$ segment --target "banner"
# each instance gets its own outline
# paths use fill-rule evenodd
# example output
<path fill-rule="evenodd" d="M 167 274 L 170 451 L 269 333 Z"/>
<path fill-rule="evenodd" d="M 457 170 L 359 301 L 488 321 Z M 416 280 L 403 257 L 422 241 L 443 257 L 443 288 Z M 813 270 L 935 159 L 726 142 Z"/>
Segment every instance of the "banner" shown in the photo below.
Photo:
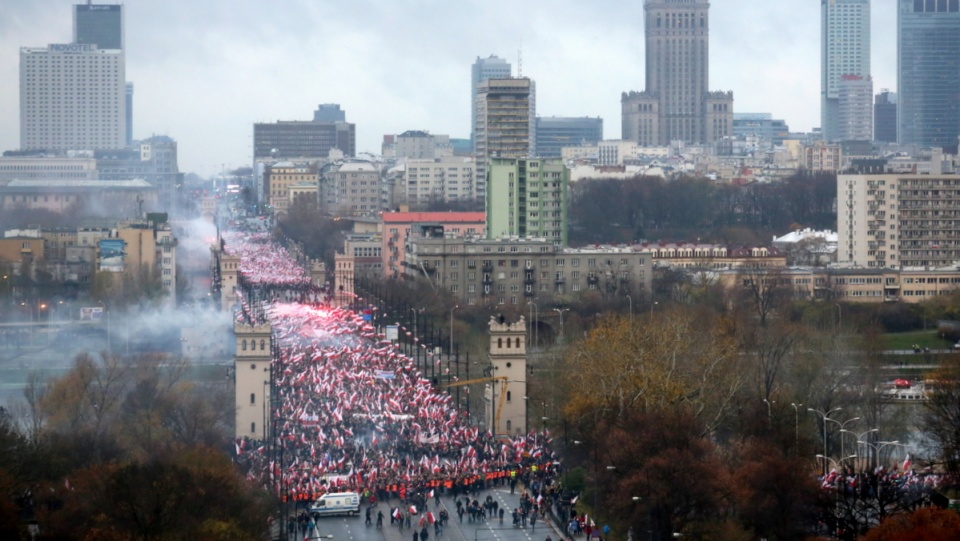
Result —
<path fill-rule="evenodd" d="M 125 241 L 122 239 L 100 239 L 100 271 L 121 272 L 124 270 L 124 255 Z"/>

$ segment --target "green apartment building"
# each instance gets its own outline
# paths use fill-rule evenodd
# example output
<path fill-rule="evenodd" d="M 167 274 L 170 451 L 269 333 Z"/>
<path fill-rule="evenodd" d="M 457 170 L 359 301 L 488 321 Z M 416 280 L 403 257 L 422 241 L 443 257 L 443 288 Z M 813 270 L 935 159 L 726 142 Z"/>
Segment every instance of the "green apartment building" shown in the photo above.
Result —
<path fill-rule="evenodd" d="M 522 238 L 541 238 L 549 240 L 556 246 L 566 246 L 568 241 L 567 224 L 568 189 L 570 174 L 561 159 L 509 158 L 491 158 L 487 178 L 486 210 L 487 218 L 487 237 L 491 239 L 515 237 Z"/>

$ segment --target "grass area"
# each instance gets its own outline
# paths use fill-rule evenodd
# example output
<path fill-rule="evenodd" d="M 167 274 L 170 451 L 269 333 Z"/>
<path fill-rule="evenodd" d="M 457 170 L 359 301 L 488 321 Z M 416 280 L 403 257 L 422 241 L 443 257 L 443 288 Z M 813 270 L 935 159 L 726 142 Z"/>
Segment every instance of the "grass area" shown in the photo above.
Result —
<path fill-rule="evenodd" d="M 910 350 L 915 344 L 921 347 L 927 347 L 931 349 L 948 349 L 953 347 L 953 343 L 948 340 L 941 339 L 936 330 L 920 331 L 901 333 L 890 333 L 882 336 L 884 350 Z"/>

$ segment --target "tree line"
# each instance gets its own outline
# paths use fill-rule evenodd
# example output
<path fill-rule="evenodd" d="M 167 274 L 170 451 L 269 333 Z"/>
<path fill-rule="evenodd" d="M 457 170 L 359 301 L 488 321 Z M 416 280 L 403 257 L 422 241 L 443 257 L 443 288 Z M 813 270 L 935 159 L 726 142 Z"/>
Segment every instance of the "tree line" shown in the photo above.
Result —
<path fill-rule="evenodd" d="M 672 240 L 738 243 L 768 243 L 771 235 L 781 235 L 796 227 L 810 227 L 820 229 L 836 229 L 836 174 L 810 172 L 794 175 L 780 182 L 748 185 L 720 184 L 705 178 L 684 176 L 674 180 L 643 176 L 626 179 L 588 179 L 571 184 L 569 215 L 571 244 L 580 245 L 596 243 L 626 243 L 641 240 Z"/>
<path fill-rule="evenodd" d="M 227 386 L 198 384 L 185 380 L 189 364 L 167 358 L 147 356 L 128 359 L 80 354 L 67 374 L 48 383 L 31 374 L 22 401 L 12 409 L 0 408 L 0 539 L 118 540 L 263 539 L 271 506 L 269 494 L 240 476 L 226 452 L 233 417 L 233 393 Z M 33 539 L 27 534 L 26 520 L 39 525 L 41 534 Z"/>

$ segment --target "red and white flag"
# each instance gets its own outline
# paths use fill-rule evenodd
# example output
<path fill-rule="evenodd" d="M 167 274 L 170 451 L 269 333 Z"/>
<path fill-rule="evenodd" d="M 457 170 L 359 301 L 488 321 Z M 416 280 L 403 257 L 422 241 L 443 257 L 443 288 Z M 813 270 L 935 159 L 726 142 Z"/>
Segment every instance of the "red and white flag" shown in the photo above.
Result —
<path fill-rule="evenodd" d="M 902 470 L 905 472 L 909 469 L 911 465 L 911 461 L 909 453 L 908 452 L 902 466 Z"/>

